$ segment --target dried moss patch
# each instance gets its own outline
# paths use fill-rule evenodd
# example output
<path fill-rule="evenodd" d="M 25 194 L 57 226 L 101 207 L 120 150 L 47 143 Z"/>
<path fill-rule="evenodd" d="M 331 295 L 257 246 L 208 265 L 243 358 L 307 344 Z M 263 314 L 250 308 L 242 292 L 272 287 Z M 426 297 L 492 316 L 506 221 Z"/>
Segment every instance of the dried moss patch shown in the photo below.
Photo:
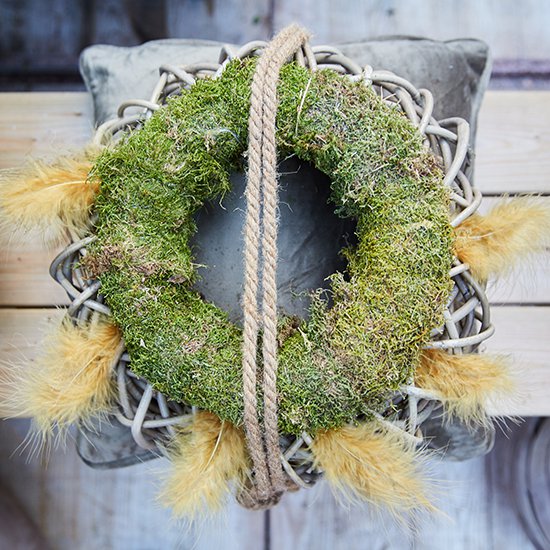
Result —
<path fill-rule="evenodd" d="M 279 359 L 280 429 L 289 434 L 335 427 L 380 409 L 393 391 L 410 378 L 419 362 L 419 352 L 432 328 L 442 323 L 442 311 L 449 294 L 452 235 L 448 217 L 448 194 L 442 183 L 442 174 L 433 157 L 424 149 L 419 135 L 402 114 L 382 102 L 372 90 L 329 71 L 310 72 L 291 63 L 283 68 L 278 90 L 280 99 L 277 136 L 280 156 L 293 153 L 327 174 L 332 182 L 332 200 L 339 215 L 357 219 L 357 246 L 346 251 L 348 271 L 332 276 L 332 307 L 321 293 L 316 293 L 308 322 L 281 318 Z M 237 60 L 230 63 L 220 78 L 200 81 L 153 115 L 144 127 L 101 156 L 95 168 L 103 183 L 97 203 L 97 239 L 88 261 L 96 267 L 106 299 L 123 334 L 132 358 L 132 369 L 172 399 L 195 404 L 239 425 L 242 417 L 241 329 L 230 322 L 224 312 L 202 299 L 190 288 L 196 275 L 189 240 L 194 231 L 193 214 L 207 201 L 224 195 L 230 188 L 229 173 L 245 168 L 249 90 L 256 60 Z"/>

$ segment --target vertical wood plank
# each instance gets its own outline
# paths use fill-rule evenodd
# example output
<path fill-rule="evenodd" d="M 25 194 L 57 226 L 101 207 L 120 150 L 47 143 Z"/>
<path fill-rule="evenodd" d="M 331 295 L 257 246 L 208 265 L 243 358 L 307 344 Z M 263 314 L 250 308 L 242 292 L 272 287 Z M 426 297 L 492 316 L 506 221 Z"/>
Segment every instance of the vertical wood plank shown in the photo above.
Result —
<path fill-rule="evenodd" d="M 310 491 L 286 496 L 282 504 L 272 511 L 272 550 L 284 550 L 297 547 L 301 550 L 344 550 L 366 548 L 374 550 L 402 549 L 437 550 L 491 549 L 504 548 L 511 550 L 534 550 L 509 502 L 510 495 L 502 492 L 485 473 L 489 459 L 493 465 L 502 455 L 495 454 L 493 459 L 482 457 L 459 463 L 432 459 L 428 466 L 429 475 L 435 481 L 434 500 L 440 511 L 430 516 L 422 516 L 412 525 L 401 524 L 364 506 L 346 507 L 336 501 L 323 481 Z"/>
<path fill-rule="evenodd" d="M 465 37 L 479 38 L 488 42 L 497 58 L 518 58 L 547 59 L 550 54 L 550 38 L 547 31 L 547 23 L 550 19 L 550 4 L 544 0 L 488 0 L 481 2 L 474 0 L 386 0 L 343 0 L 336 2 L 329 0 L 275 0 L 274 27 L 279 29 L 293 21 L 302 23 L 314 32 L 316 42 L 331 43 L 359 40 L 384 35 L 405 35 L 422 36 L 442 40 Z"/>
<path fill-rule="evenodd" d="M 241 44 L 251 40 L 266 39 L 271 35 L 272 17 L 270 9 L 271 0 L 211 0 L 182 2 L 178 0 L 167 0 L 167 8 L 168 36 L 176 38 L 200 38 L 232 43 Z"/>
<path fill-rule="evenodd" d="M 18 498 L 22 506 L 35 521 L 53 548 L 57 550 L 87 550 L 91 548 L 121 550 L 193 548 L 200 550 L 219 548 L 231 550 L 256 550 L 263 545 L 263 515 L 242 510 L 232 502 L 223 515 L 190 528 L 171 519 L 169 511 L 162 507 L 156 499 L 159 475 L 166 470 L 167 460 L 159 460 L 119 470 L 99 471 L 89 468 L 80 461 L 71 442 L 66 450 L 56 449 L 47 464 L 36 459 L 28 461 L 26 454 L 12 453 L 24 439 L 29 423 L 23 420 L 13 420 L 0 423 L 0 477 Z"/>
<path fill-rule="evenodd" d="M 83 10 L 83 2 L 74 2 L 70 0 L 51 0 L 44 2 L 37 0 L 7 0 L 0 3 L 0 49 L 3 68 L 15 71 L 21 71 L 30 66 L 35 71 L 43 71 L 45 67 L 52 69 L 64 68 L 73 60 L 81 48 L 81 37 L 84 31 Z"/>
<path fill-rule="evenodd" d="M 344 550 L 366 548 L 370 550 L 396 549 L 407 548 L 410 535 L 406 527 L 399 527 L 388 517 L 365 506 L 350 506 L 344 502 L 337 502 L 326 483 L 322 481 L 311 489 L 285 495 L 283 501 L 271 511 L 271 550 L 286 550 L 290 548 L 304 550 Z"/>

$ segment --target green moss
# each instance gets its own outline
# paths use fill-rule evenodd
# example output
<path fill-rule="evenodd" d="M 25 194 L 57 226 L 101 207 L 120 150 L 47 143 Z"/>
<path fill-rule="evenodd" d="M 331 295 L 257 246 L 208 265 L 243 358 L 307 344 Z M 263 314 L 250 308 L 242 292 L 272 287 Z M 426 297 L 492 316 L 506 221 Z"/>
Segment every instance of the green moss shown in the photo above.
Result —
<path fill-rule="evenodd" d="M 420 136 L 403 115 L 383 103 L 372 90 L 329 71 L 312 73 L 291 63 L 283 68 L 280 82 L 277 138 L 280 155 L 294 153 L 327 174 L 332 182 L 332 199 L 339 214 L 357 219 L 358 246 L 347 251 L 348 272 L 332 276 L 332 308 L 319 292 L 314 299 L 309 321 L 298 324 L 295 319 L 280 319 L 279 358 L 280 430 L 289 433 L 335 427 L 380 409 L 392 393 L 414 373 L 421 348 L 433 327 L 441 323 L 442 311 L 450 290 L 451 232 L 448 217 L 448 195 L 435 161 L 423 147 Z M 241 329 L 229 322 L 226 313 L 201 299 L 190 287 L 195 274 L 189 239 L 195 229 L 192 214 L 207 201 L 229 191 L 229 173 L 242 168 L 246 146 L 250 83 L 255 65 L 254 59 L 229 63 L 220 79 L 200 81 L 153 115 L 142 130 L 133 133 L 101 156 L 95 168 L 103 183 L 97 203 L 97 240 L 89 258 L 101 267 L 102 290 L 125 339 L 132 358 L 132 369 L 169 397 L 207 409 L 239 425 L 242 416 Z"/>

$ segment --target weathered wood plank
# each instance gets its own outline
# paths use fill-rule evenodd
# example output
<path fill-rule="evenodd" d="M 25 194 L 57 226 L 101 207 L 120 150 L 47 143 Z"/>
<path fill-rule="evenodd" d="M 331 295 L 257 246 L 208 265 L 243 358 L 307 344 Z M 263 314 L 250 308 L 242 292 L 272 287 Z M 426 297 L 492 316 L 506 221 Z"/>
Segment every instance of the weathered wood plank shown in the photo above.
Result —
<path fill-rule="evenodd" d="M 546 122 L 550 117 L 550 92 L 539 91 L 533 92 L 489 91 L 486 95 L 480 114 L 476 161 L 476 183 L 484 193 L 550 192 L 550 130 Z M 51 157 L 69 148 L 80 148 L 90 137 L 93 128 L 90 101 L 85 93 L 68 92 L 64 93 L 4 93 L 0 95 L 0 168 L 12 168 L 20 165 L 30 155 Z"/>
<path fill-rule="evenodd" d="M 75 58 L 77 53 L 86 44 L 87 34 L 84 26 L 90 21 L 85 21 L 84 3 L 75 3 L 68 0 L 51 0 L 47 3 L 34 0 L 11 0 L 0 5 L 0 50 L 3 63 L 15 71 L 29 66 L 37 70 L 45 65 L 51 68 L 64 68 Z"/>
<path fill-rule="evenodd" d="M 550 416 L 550 307 L 503 306 L 492 308 L 492 320 L 496 328 L 495 335 L 487 341 L 487 351 L 508 356 L 513 369 L 514 379 L 517 386 L 516 392 L 508 398 L 500 399 L 492 405 L 491 412 L 501 415 L 534 416 Z"/>
<path fill-rule="evenodd" d="M 213 548 L 255 550 L 263 547 L 264 531 L 264 519 L 261 513 L 247 512 L 231 502 L 221 517 L 205 522 L 192 529 L 171 519 L 169 511 L 163 508 L 156 500 L 159 476 L 167 470 L 167 460 L 159 460 L 118 470 L 100 471 L 89 468 L 78 457 L 70 440 L 67 450 L 56 449 L 47 463 L 36 459 L 28 461 L 28 452 L 14 452 L 23 441 L 28 428 L 27 420 L 3 421 L 0 425 L 0 476 L 18 498 L 23 508 L 36 523 L 53 549 L 62 550 L 85 550 L 91 548 L 119 550 L 161 548 L 194 548 L 198 550 L 208 550 Z"/>
<path fill-rule="evenodd" d="M 31 155 L 35 158 L 54 158 L 60 154 L 72 150 L 77 150 L 86 144 L 92 134 L 93 124 L 91 99 L 86 93 L 72 92 L 36 92 L 32 93 L 0 93 L 0 169 L 20 167 Z"/>
<path fill-rule="evenodd" d="M 0 306 L 17 306 L 36 307 L 52 305 L 63 305 L 67 303 L 66 295 L 59 285 L 52 280 L 48 273 L 48 267 L 59 250 L 49 250 L 34 242 L 2 246 L 0 241 Z M 523 263 L 511 273 L 497 280 L 490 282 L 488 289 L 489 299 L 493 302 L 504 304 L 509 303 L 550 304 L 550 252 L 535 257 Z M 499 200 L 489 197 L 483 201 L 481 212 L 486 212 Z M 550 207 L 550 197 L 542 197 L 540 199 Z"/>
<path fill-rule="evenodd" d="M 19 364 L 24 363 L 33 363 L 40 351 L 40 345 L 45 335 L 56 327 L 64 314 L 64 309 L 24 309 L 6 308 L 0 310 L 0 364 L 11 363 Z"/>
<path fill-rule="evenodd" d="M 178 0 L 167 0 L 166 8 L 167 12 L 167 36 L 172 37 L 199 38 L 208 39 L 237 44 L 241 44 L 253 40 L 269 39 L 271 32 L 270 2 L 266 0 L 209 0 L 202 2 L 182 2 Z"/>
<path fill-rule="evenodd" d="M 80 462 L 70 445 L 67 451 L 55 450 L 47 466 L 35 460 L 26 463 L 26 455 L 12 454 L 23 439 L 29 424 L 24 421 L 8 421 L 0 424 L 0 476 L 18 497 L 23 507 L 44 532 L 52 547 L 62 550 L 70 548 L 83 549 L 93 541 L 94 546 L 116 550 L 128 548 L 228 548 L 259 549 L 263 547 L 261 514 L 245 512 L 231 504 L 224 516 L 189 533 L 186 528 L 170 521 L 168 512 L 154 503 L 157 474 L 165 469 L 164 460 L 115 471 L 93 471 Z M 374 550 L 415 548 L 424 549 L 503 548 L 533 550 L 510 504 L 513 496 L 506 474 L 514 467 L 513 447 L 508 437 L 500 436 L 497 444 L 498 454 L 461 463 L 432 461 L 429 468 L 430 476 L 437 481 L 436 500 L 443 514 L 422 518 L 415 533 L 409 528 L 403 528 L 365 507 L 345 507 L 335 501 L 324 481 L 312 490 L 286 495 L 281 505 L 271 511 L 271 548 L 325 549 L 369 548 Z"/>
<path fill-rule="evenodd" d="M 67 304 L 66 294 L 61 288 L 48 274 L 48 267 L 58 251 L 46 249 L 38 243 L 25 243 L 19 244 L 4 242 L 0 238 L 0 306 L 7 307 L 23 306 L 34 307 Z M 487 292 L 490 300 L 502 304 L 515 304 L 519 303 L 536 304 L 550 304 L 550 252 L 535 257 L 523 263 L 511 273 L 497 280 L 490 282 Z M 489 196 L 482 203 L 482 212 L 487 212 L 499 200 Z M 540 199 L 550 207 L 550 197 L 541 197 Z"/>
<path fill-rule="evenodd" d="M 550 306 L 497 306 L 492 309 L 492 315 L 496 330 L 496 335 L 487 342 L 487 351 L 508 355 L 517 375 L 517 392 L 508 399 L 501 399 L 493 405 L 492 413 L 501 415 L 538 416 L 550 415 L 550 400 L 547 395 L 550 384 Z M 44 333 L 57 323 L 64 310 L 38 309 L 17 309 L 5 308 L 0 310 L 0 359 L 4 362 L 13 363 L 30 362 L 37 356 Z"/>
<path fill-rule="evenodd" d="M 210 0 L 203 2 L 185 2 L 169 0 L 134 0 L 128 3 L 117 0 L 103 0 L 99 2 L 75 2 L 71 0 L 51 0 L 46 3 L 39 0 L 7 0 L 0 3 L 0 69 L 18 76 L 28 74 L 45 76 L 52 74 L 77 76 L 78 57 L 82 49 L 91 44 L 105 43 L 124 46 L 132 46 L 151 39 L 177 37 L 209 39 L 240 44 L 250 40 L 266 38 L 271 34 L 270 2 L 266 0 Z"/>
<path fill-rule="evenodd" d="M 525 93 L 489 92 L 482 111 L 479 134 L 477 182 L 484 191 L 489 193 L 506 192 L 550 192 L 550 132 L 543 123 L 549 116 L 550 94 L 539 92 L 531 94 Z M 0 168 L 11 168 L 19 166 L 31 156 L 51 158 L 67 150 L 82 147 L 92 133 L 91 112 L 88 95 L 80 93 L 10 93 L 0 95 Z M 47 269 L 54 254 L 44 250 L 37 244 L 5 247 L 0 244 L 0 257 L 4 260 L 0 266 L 0 305 L 7 306 L 23 305 L 36 306 L 66 303 L 64 293 L 48 276 Z M 502 303 L 550 303 L 550 260 L 544 256 L 525 266 L 505 280 L 490 286 L 489 293 L 491 300 Z M 518 112 L 523 113 L 526 119 L 522 128 L 509 122 Z M 489 198 L 485 202 L 488 208 L 493 201 Z M 513 141 L 513 136 L 522 139 L 517 143 Z"/>
<path fill-rule="evenodd" d="M 48 275 L 48 267 L 58 251 L 46 249 L 38 243 L 11 244 L 3 247 L 0 241 L 0 306 L 6 307 L 25 306 L 35 307 L 67 304 L 66 292 Z M 535 257 L 523 263 L 511 273 L 497 280 L 490 282 L 487 293 L 492 302 L 503 304 L 525 303 L 530 304 L 550 304 L 550 252 Z M 482 210 L 487 211 L 498 199 L 486 198 Z M 540 198 L 550 206 L 550 198 Z"/>
<path fill-rule="evenodd" d="M 31 306 L 35 307 L 67 304 L 68 300 L 65 291 L 49 276 L 48 269 L 50 263 L 58 252 L 58 250 L 46 250 L 38 243 L 25 243 L 23 244 L 0 245 L 0 306 Z"/>
<path fill-rule="evenodd" d="M 492 549 L 501 548 L 534 550 L 511 507 L 506 506 L 505 495 L 495 495 L 491 477 L 486 474 L 486 459 L 482 457 L 459 463 L 431 460 L 426 469 L 435 486 L 433 498 L 441 513 L 421 516 L 415 524 L 400 525 L 387 516 L 366 506 L 347 506 L 337 502 L 331 494 L 326 483 L 322 482 L 310 490 L 287 495 L 281 505 L 271 511 L 271 550 L 294 548 L 302 550 L 336 550 L 368 548 L 373 550 L 404 549 L 438 550 L 443 549 Z"/>
<path fill-rule="evenodd" d="M 479 127 L 477 136 L 476 175 L 476 184 L 483 192 L 492 194 L 533 192 L 550 193 L 550 128 L 547 122 L 550 118 L 550 92 L 522 92 L 503 91 L 499 92 L 488 92 L 480 112 Z"/>
<path fill-rule="evenodd" d="M 547 32 L 547 22 L 550 16 L 550 5 L 543 0 L 504 0 L 481 2 L 474 0 L 401 0 L 343 0 L 336 2 L 329 0 L 275 0 L 274 5 L 274 29 L 279 29 L 292 22 L 298 22 L 313 30 L 315 42 L 334 43 L 359 40 L 384 35 L 402 35 L 425 36 L 441 40 L 466 37 L 475 37 L 486 41 L 490 46 L 496 58 L 524 58 L 543 59 L 548 58 L 550 51 L 550 39 Z"/>
<path fill-rule="evenodd" d="M 47 3 L 37 0 L 6 0 L 0 4 L 0 54 L 6 69 L 19 72 L 32 71 L 36 73 L 52 71 L 76 73 L 76 61 L 80 50 L 88 44 L 104 42 L 129 46 L 156 37 L 200 37 L 240 43 L 248 40 L 264 38 L 291 21 L 302 22 L 314 32 L 317 40 L 330 43 L 360 39 L 382 35 L 410 34 L 445 39 L 466 36 L 474 36 L 486 40 L 490 45 L 496 58 L 515 58 L 548 59 L 550 43 L 546 30 L 550 10 L 546 0 L 504 0 L 480 3 L 473 0 L 448 0 L 443 3 L 436 0 L 346 0 L 336 3 L 325 0 L 294 2 L 290 0 L 244 0 L 189 2 L 166 0 L 123 2 L 116 0 L 76 3 L 71 0 L 51 0 Z"/>

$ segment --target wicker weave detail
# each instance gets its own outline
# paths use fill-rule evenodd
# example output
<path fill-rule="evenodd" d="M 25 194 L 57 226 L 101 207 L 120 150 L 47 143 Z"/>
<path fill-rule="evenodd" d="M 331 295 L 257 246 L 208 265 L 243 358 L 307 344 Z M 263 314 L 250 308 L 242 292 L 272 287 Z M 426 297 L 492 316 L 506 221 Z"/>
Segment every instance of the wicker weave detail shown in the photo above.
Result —
<path fill-rule="evenodd" d="M 481 201 L 481 193 L 470 184 L 471 169 L 469 145 L 469 124 L 459 117 L 436 121 L 433 115 L 433 96 L 427 89 L 417 89 L 408 81 L 388 71 L 374 69 L 370 66 L 361 67 L 331 46 L 310 47 L 308 43 L 295 55 L 295 62 L 312 70 L 331 69 L 373 88 L 386 103 L 403 112 L 425 138 L 425 144 L 442 160 L 445 176 L 444 182 L 451 190 L 451 223 L 455 228 L 476 211 Z M 166 443 L 175 433 L 177 426 L 190 421 L 196 409 L 185 404 L 172 402 L 131 372 L 131 358 L 123 350 L 115 373 L 118 391 L 117 419 L 130 430 L 135 441 L 142 448 L 163 451 Z M 490 318 L 489 305 L 483 288 L 472 276 L 467 265 L 455 259 L 450 274 L 454 285 L 444 316 L 444 325 L 433 329 L 428 347 L 448 350 L 453 354 L 473 353 L 494 331 Z M 215 77 L 222 73 L 227 63 L 232 59 L 260 55 L 266 42 L 250 42 L 239 49 L 227 46 L 222 49 L 219 64 L 197 64 L 183 67 L 161 66 L 159 79 L 149 100 L 129 100 L 120 105 L 117 117 L 99 127 L 93 140 L 100 146 L 116 140 L 127 131 L 137 129 L 171 97 L 179 94 L 182 88 L 189 88 L 196 80 L 206 76 Z M 104 304 L 99 281 L 87 279 L 79 267 L 89 244 L 96 238 L 92 235 L 82 239 L 76 239 L 51 263 L 50 274 L 66 291 L 71 301 L 67 313 L 74 321 L 87 320 L 94 316 L 110 316 L 110 309 Z M 412 380 L 394 396 L 385 413 L 376 415 L 388 428 L 405 432 L 415 443 L 422 444 L 422 423 L 441 406 L 438 395 L 414 386 Z M 299 437 L 280 435 L 282 467 L 298 487 L 310 487 L 322 473 L 314 469 L 310 450 L 311 438 L 306 432 Z"/>

